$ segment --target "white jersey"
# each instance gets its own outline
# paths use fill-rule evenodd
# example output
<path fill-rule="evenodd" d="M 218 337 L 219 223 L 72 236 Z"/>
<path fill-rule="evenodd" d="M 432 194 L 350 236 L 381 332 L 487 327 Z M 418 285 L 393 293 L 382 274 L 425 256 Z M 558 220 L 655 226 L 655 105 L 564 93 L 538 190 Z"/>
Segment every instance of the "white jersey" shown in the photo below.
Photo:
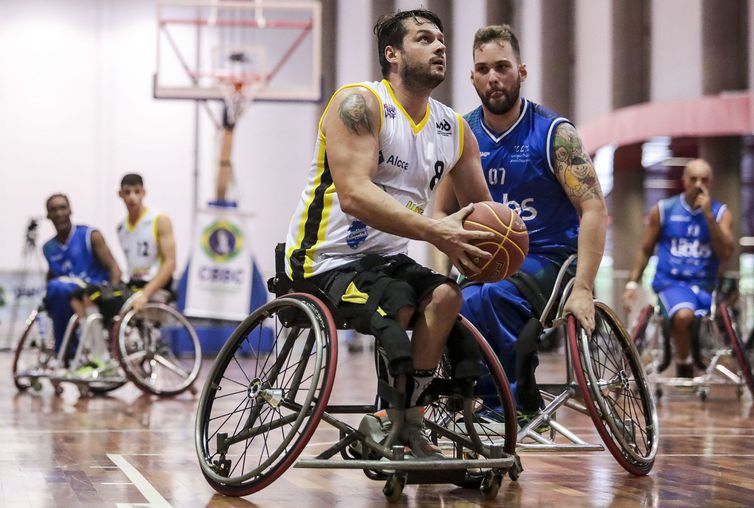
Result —
<path fill-rule="evenodd" d="M 128 273 L 131 281 L 151 281 L 157 274 L 162 263 L 162 259 L 158 252 L 157 231 L 157 220 L 160 212 L 146 208 L 135 224 L 131 224 L 127 216 L 119 225 L 117 230 L 120 243 L 126 257 Z"/>
<path fill-rule="evenodd" d="M 411 210 L 423 214 L 441 178 L 453 168 L 463 152 L 463 118 L 450 108 L 430 98 L 424 118 L 416 125 L 396 98 L 391 86 L 386 80 L 348 85 L 342 88 L 361 87 L 369 89 L 377 98 L 380 104 L 379 161 L 373 181 L 392 197 Z M 322 131 L 320 119 L 319 133 L 307 183 L 291 222 L 286 242 L 286 272 L 293 278 L 307 278 L 330 270 L 372 253 L 388 256 L 407 252 L 408 239 L 377 230 L 342 211 L 326 158 L 326 138 Z"/>

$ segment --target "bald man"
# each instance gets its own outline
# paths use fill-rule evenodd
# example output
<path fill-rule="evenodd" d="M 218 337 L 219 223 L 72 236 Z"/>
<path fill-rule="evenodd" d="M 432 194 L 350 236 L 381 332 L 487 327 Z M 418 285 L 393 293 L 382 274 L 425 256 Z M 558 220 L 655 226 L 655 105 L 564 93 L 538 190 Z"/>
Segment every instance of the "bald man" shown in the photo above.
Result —
<path fill-rule="evenodd" d="M 713 180 L 713 172 L 709 163 L 702 159 L 694 159 L 684 169 L 682 179 L 684 192 L 676 196 L 661 200 L 650 211 L 640 250 L 636 254 L 623 297 L 624 305 L 628 308 L 634 303 L 639 282 L 650 257 L 657 247 L 658 264 L 652 288 L 659 298 L 662 315 L 669 320 L 671 337 L 676 349 L 676 376 L 681 377 L 694 377 L 694 367 L 690 354 L 691 337 L 695 326 L 701 317 L 708 313 L 711 305 L 711 295 L 720 272 L 721 264 L 727 261 L 733 253 L 732 217 L 726 205 L 711 199 L 710 192 Z"/>

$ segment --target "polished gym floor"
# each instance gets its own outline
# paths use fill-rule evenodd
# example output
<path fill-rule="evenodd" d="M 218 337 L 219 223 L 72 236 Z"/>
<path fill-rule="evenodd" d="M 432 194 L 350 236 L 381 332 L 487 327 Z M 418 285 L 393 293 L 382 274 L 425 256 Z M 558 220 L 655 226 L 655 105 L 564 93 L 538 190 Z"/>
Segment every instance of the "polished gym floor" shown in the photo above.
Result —
<path fill-rule="evenodd" d="M 382 483 L 369 480 L 359 470 L 312 470 L 290 469 L 265 489 L 245 498 L 228 498 L 215 493 L 203 478 L 195 456 L 193 429 L 196 398 L 186 393 L 174 399 L 161 400 L 143 394 L 130 383 L 106 396 L 81 398 L 75 385 L 67 385 L 59 398 L 45 381 L 40 392 L 17 393 L 11 378 L 11 353 L 0 353 L 0 370 L 9 374 L 0 386 L 0 433 L 3 452 L 0 456 L 0 507 L 237 507 L 360 507 L 389 505 L 382 494 Z M 625 472 L 608 452 L 522 454 L 524 470 L 517 484 L 505 479 L 496 500 L 484 502 L 479 493 L 449 485 L 408 485 L 398 506 L 464 507 L 475 506 L 536 507 L 658 507 L 663 506 L 754 507 L 754 413 L 749 393 L 738 399 L 734 388 L 715 387 L 706 403 L 683 389 L 667 390 L 659 405 L 661 441 L 657 460 L 649 477 L 634 477 Z M 370 403 L 375 386 L 371 352 L 349 353 L 341 346 L 332 404 Z M 563 409 L 558 419 L 590 442 L 600 442 L 589 418 Z M 560 382 L 564 371 L 562 354 L 544 354 L 539 372 L 541 382 Z M 336 439 L 336 432 L 323 422 L 303 454 L 313 456 Z"/>

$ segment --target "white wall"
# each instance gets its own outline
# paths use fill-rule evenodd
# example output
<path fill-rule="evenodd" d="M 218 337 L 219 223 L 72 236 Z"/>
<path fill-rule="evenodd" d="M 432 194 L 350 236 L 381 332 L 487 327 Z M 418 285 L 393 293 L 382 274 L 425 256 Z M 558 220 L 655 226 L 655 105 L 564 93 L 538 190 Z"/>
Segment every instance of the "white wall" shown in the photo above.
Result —
<path fill-rule="evenodd" d="M 542 0 L 530 0 L 525 3 L 521 2 L 522 10 L 521 21 L 522 27 L 518 35 L 522 62 L 526 64 L 528 71 L 528 76 L 522 88 L 522 95 L 535 102 L 541 102 L 543 85 L 542 80 L 542 32 L 541 27 L 543 11 Z"/>
<path fill-rule="evenodd" d="M 651 67 L 650 100 L 659 101 L 697 97 L 702 94 L 702 0 L 663 0 L 651 2 Z"/>
<path fill-rule="evenodd" d="M 574 37 L 575 54 L 580 55 L 589 55 L 589 58 L 577 58 L 575 62 L 574 83 L 574 95 L 575 103 L 573 120 L 578 123 L 597 118 L 610 113 L 612 106 L 612 4 L 603 0 L 576 0 L 575 4 Z"/>
<path fill-rule="evenodd" d="M 479 106 L 480 102 L 471 82 L 470 77 L 473 66 L 473 45 L 474 35 L 477 29 L 487 24 L 485 8 L 485 0 L 468 0 L 464 2 L 454 2 L 453 6 L 454 26 L 454 46 L 448 49 L 448 61 L 453 87 L 453 102 L 451 106 L 459 112 L 465 114 Z"/>

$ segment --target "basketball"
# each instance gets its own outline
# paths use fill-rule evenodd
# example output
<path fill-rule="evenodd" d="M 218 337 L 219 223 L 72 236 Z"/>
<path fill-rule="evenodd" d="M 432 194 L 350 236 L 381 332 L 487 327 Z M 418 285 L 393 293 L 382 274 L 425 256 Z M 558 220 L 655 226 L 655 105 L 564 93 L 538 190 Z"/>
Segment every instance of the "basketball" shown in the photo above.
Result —
<path fill-rule="evenodd" d="M 463 220 L 464 229 L 478 231 L 487 231 L 496 233 L 496 238 L 478 241 L 476 240 L 469 242 L 493 255 L 487 260 L 480 260 L 480 272 L 474 276 L 469 276 L 473 280 L 479 282 L 495 282 L 505 279 L 519 270 L 528 252 L 529 244 L 528 232 L 524 222 L 517 213 L 507 206 L 494 201 L 485 201 L 474 204 L 474 210 Z"/>

